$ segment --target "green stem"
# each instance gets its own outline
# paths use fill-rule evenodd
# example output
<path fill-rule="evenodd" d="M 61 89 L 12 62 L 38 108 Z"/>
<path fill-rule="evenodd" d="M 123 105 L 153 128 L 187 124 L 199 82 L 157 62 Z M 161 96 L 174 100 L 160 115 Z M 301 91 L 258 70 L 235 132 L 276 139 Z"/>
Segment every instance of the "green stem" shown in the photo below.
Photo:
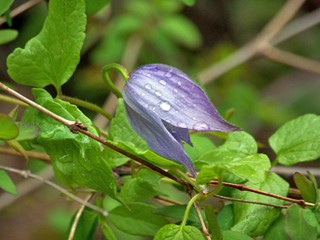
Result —
<path fill-rule="evenodd" d="M 221 172 L 218 177 L 218 185 L 215 190 L 206 195 L 205 194 L 204 200 L 209 197 L 213 196 L 220 192 L 220 191 L 223 186 L 223 172 Z"/>
<path fill-rule="evenodd" d="M 170 168 L 173 172 L 181 178 L 186 181 L 193 186 L 196 191 L 198 192 L 202 192 L 201 188 L 193 181 L 184 173 L 180 170 L 176 168 Z"/>
<path fill-rule="evenodd" d="M 203 193 L 200 193 L 196 194 L 196 195 L 192 197 L 187 206 L 182 222 L 180 226 L 182 228 L 184 227 L 187 221 L 190 210 L 193 204 L 199 197 L 203 196 Z"/>
<path fill-rule="evenodd" d="M 133 179 L 136 175 L 135 168 L 135 164 L 134 160 L 131 159 L 130 162 L 130 164 L 132 176 Z"/>
<path fill-rule="evenodd" d="M 116 87 L 110 79 L 108 75 L 108 72 L 112 70 L 116 70 L 117 71 L 121 74 L 125 81 L 129 78 L 129 74 L 128 73 L 124 67 L 118 64 L 109 64 L 102 68 L 102 75 L 103 79 L 107 85 L 108 89 L 115 94 L 118 98 L 122 98 L 122 94 L 121 93 Z"/>
<path fill-rule="evenodd" d="M 66 96 L 62 96 L 60 99 L 64 100 L 70 103 L 74 104 L 78 106 L 84 107 L 91 110 L 99 113 L 106 117 L 107 119 L 112 120 L 112 115 L 111 115 L 101 108 L 94 104 L 87 102 L 83 100 L 78 99 L 71 97 Z"/>
<path fill-rule="evenodd" d="M 273 161 L 272 161 L 270 169 L 272 169 L 278 162 L 277 158 Z"/>
<path fill-rule="evenodd" d="M 8 102 L 13 104 L 18 105 L 25 107 L 28 107 L 29 105 L 15 98 L 11 97 L 1 94 L 0 95 L 0 101 Z"/>
<path fill-rule="evenodd" d="M 63 96 L 61 86 L 60 88 L 56 88 L 57 92 L 57 97 L 55 98 L 61 99 L 62 97 Z"/>

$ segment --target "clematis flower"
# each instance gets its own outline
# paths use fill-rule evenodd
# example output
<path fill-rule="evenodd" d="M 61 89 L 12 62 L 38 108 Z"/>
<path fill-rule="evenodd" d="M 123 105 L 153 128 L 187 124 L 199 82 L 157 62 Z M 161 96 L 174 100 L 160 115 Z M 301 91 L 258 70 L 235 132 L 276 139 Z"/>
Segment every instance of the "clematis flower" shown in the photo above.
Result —
<path fill-rule="evenodd" d="M 183 148 L 182 140 L 192 146 L 188 129 L 198 131 L 210 131 L 231 132 L 241 130 L 239 127 L 229 123 L 219 116 L 218 112 L 213 106 L 202 89 L 185 74 L 176 68 L 167 65 L 159 64 L 148 64 L 140 67 L 131 74 L 123 89 L 123 96 L 126 112 L 131 126 L 147 143 L 148 147 L 162 157 L 179 162 L 193 175 L 197 175 L 191 160 Z"/>

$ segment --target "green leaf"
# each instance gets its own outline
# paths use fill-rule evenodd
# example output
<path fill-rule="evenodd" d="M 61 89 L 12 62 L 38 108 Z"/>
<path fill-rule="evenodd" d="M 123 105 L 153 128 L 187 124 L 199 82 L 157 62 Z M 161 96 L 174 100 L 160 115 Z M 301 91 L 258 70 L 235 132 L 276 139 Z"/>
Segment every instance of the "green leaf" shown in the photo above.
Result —
<path fill-rule="evenodd" d="M 147 204 L 141 203 L 130 203 L 126 206 L 122 205 L 117 207 L 109 212 L 109 217 L 112 222 L 116 227 L 124 232 L 132 235 L 147 236 L 154 236 L 159 230 L 159 229 L 169 222 L 162 216 L 156 215 L 151 212 L 155 207 Z"/>
<path fill-rule="evenodd" d="M 19 133 L 19 130 L 12 119 L 6 115 L 2 114 L 0 114 L 0 139 L 5 140 L 9 140 L 13 139 L 17 137 Z"/>
<path fill-rule="evenodd" d="M 86 6 L 86 12 L 89 16 L 90 15 L 94 14 L 100 10 L 110 2 L 112 0 L 85 0 Z"/>
<path fill-rule="evenodd" d="M 10 178 L 4 170 L 0 169 L 0 188 L 1 188 L 6 191 L 14 195 L 17 195 L 17 190 L 14 184 Z"/>
<path fill-rule="evenodd" d="M 92 240 L 98 223 L 98 218 L 97 213 L 92 210 L 85 208 L 79 219 L 73 239 L 74 240 Z M 75 219 L 76 213 L 73 217 L 70 224 L 68 232 L 68 237 L 73 223 Z"/>
<path fill-rule="evenodd" d="M 103 158 L 107 161 L 109 166 L 112 168 L 121 166 L 130 160 L 130 158 L 110 148 L 106 147 L 105 147 L 103 151 Z"/>
<path fill-rule="evenodd" d="M 317 202 L 318 194 L 317 189 L 313 182 L 312 182 L 309 180 L 303 175 L 297 172 L 294 175 L 294 181 L 297 187 L 300 191 L 303 198 L 306 202 L 316 203 Z"/>
<path fill-rule="evenodd" d="M 140 201 L 148 199 L 158 195 L 158 193 L 152 188 L 160 185 L 160 176 L 156 173 L 149 169 L 141 169 L 137 174 L 135 178 L 130 179 L 125 183 L 121 189 L 120 196 L 123 201 L 129 203 L 129 202 Z"/>
<path fill-rule="evenodd" d="M 187 205 L 170 205 L 172 206 L 168 206 L 157 208 L 152 211 L 154 214 L 158 214 L 163 216 L 181 219 L 183 219 Z M 191 207 L 187 220 L 192 222 L 199 223 L 199 219 L 196 211 L 194 207 Z M 205 216 L 204 212 L 201 210 L 200 211 L 202 216 L 204 220 L 206 219 Z"/>
<path fill-rule="evenodd" d="M 216 164 L 212 164 L 208 166 L 203 166 L 196 179 L 196 181 L 199 185 L 203 185 L 207 183 L 213 179 L 214 178 L 218 177 L 225 172 L 225 171 L 224 167 Z"/>
<path fill-rule="evenodd" d="M 129 124 L 127 116 L 124 107 L 123 99 L 118 99 L 118 106 L 115 117 L 111 121 L 109 129 L 109 135 L 107 141 L 126 151 L 139 157 L 153 164 L 163 166 L 182 166 L 170 160 L 165 159 L 149 149 L 145 141 L 132 129 L 130 124 Z"/>
<path fill-rule="evenodd" d="M 286 212 L 285 229 L 286 233 L 289 235 L 291 240 L 302 240 L 300 239 L 316 240 L 317 238 L 317 228 L 307 223 L 303 216 L 303 208 L 300 208 L 298 205 L 294 204 L 290 206 L 289 206 Z"/>
<path fill-rule="evenodd" d="M 28 161 L 28 157 L 26 151 L 16 139 L 11 139 L 13 140 L 7 140 L 6 142 L 10 147 L 14 149 L 18 152 Z"/>
<path fill-rule="evenodd" d="M 234 202 L 234 225 L 231 230 L 244 233 L 252 237 L 260 236 L 264 234 L 267 230 L 273 221 L 279 216 L 281 209 L 262 205 L 245 203 L 238 202 Z M 250 182 L 247 183 L 246 186 L 252 188 L 283 196 L 287 195 L 289 188 L 289 184 L 281 178 L 275 173 L 269 173 L 266 178 L 265 182 L 258 184 L 254 184 Z M 233 198 L 253 201 L 279 205 L 284 205 L 284 201 L 282 200 L 247 191 L 242 191 L 235 189 L 232 194 Z"/>
<path fill-rule="evenodd" d="M 212 205 L 207 204 L 205 210 L 206 217 L 208 224 L 209 229 L 213 240 L 221 240 L 223 239 L 222 235 L 221 230 L 218 223 L 215 212 L 214 211 Z"/>
<path fill-rule="evenodd" d="M 172 15 L 162 20 L 159 26 L 159 30 L 165 34 L 166 36 L 188 48 L 192 49 L 196 49 L 197 48 L 202 44 L 202 40 L 200 32 L 196 26 L 191 20 L 186 17 L 182 15 Z"/>
<path fill-rule="evenodd" d="M 117 239 L 114 233 L 113 234 L 113 230 L 105 223 L 101 225 L 101 229 L 104 236 L 107 240 L 117 240 Z"/>
<path fill-rule="evenodd" d="M 219 213 L 217 217 L 218 222 L 221 230 L 222 231 L 230 230 L 234 224 L 234 219 L 233 204 L 229 204 L 225 206 L 224 206 L 222 210 Z"/>
<path fill-rule="evenodd" d="M 264 236 L 264 239 L 267 240 L 273 240 L 277 239 L 286 240 L 290 240 L 290 238 L 285 231 L 285 215 L 281 213 L 279 217 L 274 221 Z"/>
<path fill-rule="evenodd" d="M 200 240 L 204 239 L 204 237 L 200 230 L 192 226 L 183 226 L 183 227 L 173 224 L 169 224 L 160 229 L 160 230 L 156 235 L 153 240 L 193 240 L 195 239 Z"/>
<path fill-rule="evenodd" d="M 223 239 L 224 240 L 253 240 L 253 238 L 252 238 L 247 235 L 243 233 L 231 231 L 224 231 L 223 233 L 222 231 Z"/>
<path fill-rule="evenodd" d="M 271 147 L 277 155 L 276 159 L 279 163 L 283 165 L 290 166 L 299 162 L 302 162 L 314 160 L 320 157 L 320 150 L 319 146 L 320 142 L 320 116 L 312 114 L 307 114 L 289 122 L 288 122 L 278 129 L 276 133 L 272 135 L 269 139 L 269 143 Z"/>
<path fill-rule="evenodd" d="M 39 87 L 44 87 L 50 84 L 54 85 L 57 89 L 69 80 L 75 70 L 80 58 L 80 52 L 85 36 L 84 32 L 86 24 L 85 5 L 82 0 L 53 0 L 49 2 L 49 14 L 40 33 L 35 37 L 28 41 L 24 49 L 18 48 L 7 58 L 8 73 L 13 80 L 21 84 Z"/>
<path fill-rule="evenodd" d="M 20 141 L 28 140 L 33 139 L 37 137 L 40 131 L 40 128 L 37 126 L 29 123 L 21 122 L 15 122 L 16 125 L 19 129 L 19 134 L 15 140 Z"/>
<path fill-rule="evenodd" d="M 190 135 L 191 142 L 193 143 L 194 147 L 189 146 L 191 145 L 185 144 L 184 147 L 188 155 L 192 161 L 194 161 L 198 160 L 199 157 L 205 153 L 216 148 L 215 144 L 209 139 L 207 137 L 199 135 L 200 134 L 194 134 Z"/>
<path fill-rule="evenodd" d="M 228 137 L 225 143 L 221 146 L 208 152 L 203 155 L 195 162 L 195 167 L 200 166 L 205 164 L 209 165 L 216 164 L 222 168 L 242 179 L 251 181 L 255 183 L 259 183 L 265 181 L 265 173 L 269 170 L 271 165 L 270 161 L 266 155 L 262 154 L 257 154 L 257 145 L 253 137 L 248 134 L 244 132 L 233 132 L 228 134 Z"/>
<path fill-rule="evenodd" d="M 102 156 L 101 146 L 100 143 L 82 134 L 73 134 L 67 127 L 41 112 L 29 106 L 23 116 L 22 121 L 30 123 L 39 126 L 41 129 L 37 138 L 31 141 L 34 144 L 42 145 L 45 150 L 52 160 L 53 169 L 56 177 L 60 183 L 72 187 L 78 186 L 91 188 L 105 193 L 116 199 L 116 193 L 117 189 L 116 180 L 112 173 L 112 171 Z M 76 120 L 81 122 L 86 125 L 91 133 L 98 135 L 91 122 L 75 105 L 59 100 L 54 101 L 48 92 L 42 89 L 33 88 L 32 91 L 35 97 L 37 103 L 60 116 L 72 121 Z"/>
<path fill-rule="evenodd" d="M 9 9 L 14 0 L 2 0 L 0 6 L 0 15 L 1 15 Z"/>
<path fill-rule="evenodd" d="M 6 29 L 4 30 L 0 30 L 0 45 L 3 44 L 10 42 L 16 39 L 19 33 L 17 30 L 11 29 Z"/>

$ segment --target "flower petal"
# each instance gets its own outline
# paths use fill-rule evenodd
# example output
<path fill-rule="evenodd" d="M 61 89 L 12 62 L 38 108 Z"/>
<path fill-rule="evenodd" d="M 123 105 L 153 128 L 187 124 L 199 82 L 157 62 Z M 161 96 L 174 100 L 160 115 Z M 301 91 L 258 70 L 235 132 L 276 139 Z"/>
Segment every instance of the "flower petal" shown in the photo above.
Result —
<path fill-rule="evenodd" d="M 141 105 L 136 103 L 136 95 L 128 95 L 128 91 L 127 86 L 124 87 L 123 96 L 126 110 L 130 124 L 135 131 L 146 141 L 150 149 L 162 156 L 168 159 L 176 161 L 180 163 L 192 174 L 196 177 L 196 173 L 191 160 L 185 151 L 182 145 L 180 139 L 179 141 L 174 137 L 170 133 L 166 128 L 160 118 L 159 118 L 151 111 L 150 111 L 146 105 Z M 135 101 L 131 100 L 134 99 Z"/>
<path fill-rule="evenodd" d="M 189 144 L 189 145 L 193 147 L 193 144 L 191 142 L 189 133 L 188 129 L 183 128 L 179 128 L 172 125 L 171 124 L 164 121 L 162 121 L 167 130 L 168 130 L 175 139 L 179 142 L 182 140 Z"/>
<path fill-rule="evenodd" d="M 176 127 L 181 128 L 192 129 L 198 131 L 213 131 L 230 132 L 242 129 L 227 122 L 222 118 L 219 115 L 217 111 L 213 106 L 202 89 L 185 74 L 179 70 L 170 66 L 159 64 L 152 64 L 142 66 L 133 72 L 132 72 L 126 85 L 135 92 L 138 97 L 139 95 L 140 103 L 143 104 L 148 103 L 148 109 L 165 121 Z"/>

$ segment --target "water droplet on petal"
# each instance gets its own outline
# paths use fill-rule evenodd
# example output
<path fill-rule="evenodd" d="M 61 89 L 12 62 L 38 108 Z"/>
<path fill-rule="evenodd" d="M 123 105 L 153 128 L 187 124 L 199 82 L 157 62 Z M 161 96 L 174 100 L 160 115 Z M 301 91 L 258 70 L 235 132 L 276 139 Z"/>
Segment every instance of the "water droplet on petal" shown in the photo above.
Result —
<path fill-rule="evenodd" d="M 155 94 L 158 96 L 162 96 L 162 95 L 161 91 L 157 90 L 156 92 L 155 90 Z"/>
<path fill-rule="evenodd" d="M 163 85 L 166 85 L 166 81 L 164 80 L 160 80 L 159 83 Z"/>
<path fill-rule="evenodd" d="M 129 77 L 132 79 L 137 79 L 137 76 L 131 76 L 133 77 Z"/>
<path fill-rule="evenodd" d="M 145 87 L 146 89 L 150 90 L 152 88 L 150 84 L 146 84 Z"/>
<path fill-rule="evenodd" d="M 164 76 L 170 78 L 174 75 L 170 72 L 166 72 Z"/>
<path fill-rule="evenodd" d="M 192 117 L 193 120 L 197 120 L 197 118 L 196 117 Z"/>
<path fill-rule="evenodd" d="M 173 89 L 173 90 L 176 94 L 178 91 L 177 89 Z"/>
<path fill-rule="evenodd" d="M 198 131 L 202 131 L 209 130 L 209 126 L 205 123 L 203 122 L 200 122 L 196 123 L 193 127 L 194 130 Z"/>
<path fill-rule="evenodd" d="M 194 104 L 191 106 L 196 107 L 197 107 L 197 104 Z"/>
<path fill-rule="evenodd" d="M 181 82 L 179 81 L 176 83 L 180 86 L 181 86 Z"/>
<path fill-rule="evenodd" d="M 179 122 L 177 123 L 178 127 L 183 128 L 187 128 L 187 125 L 183 122 Z"/>
<path fill-rule="evenodd" d="M 165 101 L 160 103 L 160 108 L 164 111 L 169 111 L 171 107 L 169 103 Z"/>
<path fill-rule="evenodd" d="M 141 95 L 144 96 L 146 95 L 145 92 L 142 92 Z"/>
<path fill-rule="evenodd" d="M 147 77 L 151 77 L 151 75 L 150 74 L 146 74 Z"/>

